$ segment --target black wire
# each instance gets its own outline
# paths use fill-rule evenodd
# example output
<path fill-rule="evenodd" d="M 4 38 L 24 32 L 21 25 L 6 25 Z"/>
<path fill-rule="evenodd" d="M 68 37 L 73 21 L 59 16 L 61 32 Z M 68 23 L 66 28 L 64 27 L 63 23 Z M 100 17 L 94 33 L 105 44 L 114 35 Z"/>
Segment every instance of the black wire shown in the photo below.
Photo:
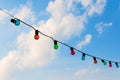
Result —
<path fill-rule="evenodd" d="M 22 23 L 35 30 L 36 30 L 33 26 L 19 19 Z M 17 17 L 17 19 L 18 19 L 18 18 Z"/>
<path fill-rule="evenodd" d="M 1 8 L 0 9 L 1 11 L 14 18 L 16 18 L 14 16 L 10 14 L 6 11 Z"/>
<path fill-rule="evenodd" d="M 56 40 L 56 41 L 61 44 L 70 48 L 72 47 L 72 48 L 78 52 L 79 52 L 93 58 L 95 57 L 97 60 L 104 60 L 109 62 L 110 60 L 105 59 L 94 56 L 86 53 L 75 48 L 69 45 L 58 40 Z M 8 15 L 16 19 L 20 20 L 20 22 L 21 22 L 34 30 L 37 30 L 36 28 L 29 24 L 25 22 L 24 21 L 14 17 L 14 16 L 10 14 L 6 11 L 0 8 L 0 10 L 7 14 Z M 54 42 L 55 39 L 52 37 L 46 34 L 45 34 L 38 30 L 40 34 L 42 34 L 42 35 L 47 37 L 53 40 Z M 116 63 L 120 63 L 120 62 L 112 61 L 110 62 Z"/>

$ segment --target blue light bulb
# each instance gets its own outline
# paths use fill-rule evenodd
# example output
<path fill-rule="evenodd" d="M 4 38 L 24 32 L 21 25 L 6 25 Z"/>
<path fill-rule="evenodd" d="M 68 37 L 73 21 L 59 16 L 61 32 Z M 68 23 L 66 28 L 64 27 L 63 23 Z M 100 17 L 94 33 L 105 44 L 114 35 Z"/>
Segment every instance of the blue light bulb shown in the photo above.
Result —
<path fill-rule="evenodd" d="M 85 56 L 82 56 L 81 60 L 82 58 L 83 62 L 85 60 Z"/>
<path fill-rule="evenodd" d="M 116 65 L 116 68 L 119 68 L 119 65 Z"/>
<path fill-rule="evenodd" d="M 84 62 L 85 58 L 85 53 L 83 53 L 81 60 L 83 60 Z"/>
<path fill-rule="evenodd" d="M 20 20 L 18 19 L 11 19 L 11 22 L 15 24 L 17 26 L 21 25 L 20 24 Z"/>
<path fill-rule="evenodd" d="M 114 64 L 116 64 L 116 68 L 119 68 L 119 66 L 117 62 Z"/>
<path fill-rule="evenodd" d="M 21 25 L 20 24 L 20 20 L 16 19 L 14 24 L 17 26 Z"/>

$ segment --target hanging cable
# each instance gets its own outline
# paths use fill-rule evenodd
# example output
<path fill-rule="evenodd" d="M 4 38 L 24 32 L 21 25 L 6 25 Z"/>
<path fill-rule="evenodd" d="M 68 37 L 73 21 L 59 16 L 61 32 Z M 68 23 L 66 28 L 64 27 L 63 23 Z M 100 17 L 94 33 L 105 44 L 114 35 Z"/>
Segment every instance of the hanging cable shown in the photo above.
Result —
<path fill-rule="evenodd" d="M 92 57 L 95 64 L 97 63 L 97 60 L 101 60 L 101 62 L 105 65 L 107 65 L 107 61 L 109 63 L 109 67 L 112 67 L 112 63 L 116 63 L 115 64 L 117 68 L 119 67 L 118 63 L 120 63 L 120 62 L 116 61 L 113 61 L 105 59 L 100 58 L 86 53 L 71 46 L 58 40 L 56 40 L 52 37 L 48 35 L 43 33 L 39 30 L 36 29 L 36 28 L 29 24 L 20 19 L 16 18 L 8 12 L 0 8 L 0 10 L 8 15 L 14 19 L 11 19 L 11 22 L 15 24 L 17 26 L 21 25 L 20 24 L 20 22 L 33 29 L 34 31 L 35 29 L 35 36 L 34 37 L 37 41 L 39 38 L 39 34 L 37 33 L 39 33 L 44 36 L 50 38 L 54 43 L 54 49 L 58 49 L 59 45 L 58 47 L 58 43 L 59 43 L 65 46 L 70 48 L 72 56 L 73 55 L 74 55 L 76 50 L 78 53 L 79 51 L 82 55 L 81 59 L 84 60 L 85 60 L 85 56 L 87 56 Z M 75 50 L 75 51 L 74 51 L 74 50 Z"/>

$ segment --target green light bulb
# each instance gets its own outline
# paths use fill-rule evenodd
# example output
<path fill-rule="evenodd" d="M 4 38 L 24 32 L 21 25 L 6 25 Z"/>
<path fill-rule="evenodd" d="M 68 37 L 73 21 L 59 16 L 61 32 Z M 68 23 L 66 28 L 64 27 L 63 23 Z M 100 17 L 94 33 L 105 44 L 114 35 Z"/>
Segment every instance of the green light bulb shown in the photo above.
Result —
<path fill-rule="evenodd" d="M 107 62 L 105 61 L 102 63 L 105 65 L 107 65 Z"/>
<path fill-rule="evenodd" d="M 58 49 L 60 47 L 58 45 L 54 45 L 54 49 Z"/>

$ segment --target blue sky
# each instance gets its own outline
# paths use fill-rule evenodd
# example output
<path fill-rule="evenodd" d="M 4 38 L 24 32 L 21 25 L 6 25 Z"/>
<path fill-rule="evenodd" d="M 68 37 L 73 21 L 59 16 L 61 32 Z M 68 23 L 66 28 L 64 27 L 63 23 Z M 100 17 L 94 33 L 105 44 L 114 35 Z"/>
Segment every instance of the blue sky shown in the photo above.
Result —
<path fill-rule="evenodd" d="M 58 40 L 59 40 L 87 53 L 88 54 L 96 56 L 105 59 L 115 61 L 120 61 L 120 48 L 119 50 L 120 44 L 120 36 L 119 38 L 120 30 L 119 24 L 120 18 L 120 0 L 35 0 L 37 1 L 29 0 L 21 0 L 17 1 L 13 0 L 9 1 L 1 0 L 0 4 L 0 8 L 4 9 L 16 17 L 34 26 L 42 32 L 51 36 Z M 0 38 L 1 36 L 0 43 L 0 48 L 1 52 L 0 53 L 0 79 L 5 80 L 22 80 L 20 79 L 29 80 L 67 80 L 90 80 L 88 79 L 97 80 L 108 80 L 119 79 L 120 69 L 117 69 L 114 63 L 112 68 L 108 67 L 108 65 L 104 66 L 99 59 L 97 64 L 93 64 L 93 59 L 87 55 L 85 61 L 82 61 L 81 58 L 82 55 L 78 52 L 74 55 L 70 55 L 70 49 L 60 44 L 58 50 L 53 50 L 53 43 L 50 39 L 45 37 L 41 35 L 39 40 L 34 40 L 34 31 L 25 25 L 21 23 L 21 26 L 16 26 L 10 22 L 11 17 L 7 15 L 0 11 Z"/>

